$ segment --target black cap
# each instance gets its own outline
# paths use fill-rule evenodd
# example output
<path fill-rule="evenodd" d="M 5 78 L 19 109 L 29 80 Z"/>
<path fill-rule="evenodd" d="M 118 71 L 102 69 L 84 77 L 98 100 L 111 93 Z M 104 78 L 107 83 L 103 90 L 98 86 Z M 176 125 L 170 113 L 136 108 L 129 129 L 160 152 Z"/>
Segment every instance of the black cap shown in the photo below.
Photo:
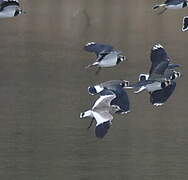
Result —
<path fill-rule="evenodd" d="M 88 92 L 93 95 L 96 94 L 97 94 L 97 92 L 95 88 L 96 87 L 88 87 Z"/>

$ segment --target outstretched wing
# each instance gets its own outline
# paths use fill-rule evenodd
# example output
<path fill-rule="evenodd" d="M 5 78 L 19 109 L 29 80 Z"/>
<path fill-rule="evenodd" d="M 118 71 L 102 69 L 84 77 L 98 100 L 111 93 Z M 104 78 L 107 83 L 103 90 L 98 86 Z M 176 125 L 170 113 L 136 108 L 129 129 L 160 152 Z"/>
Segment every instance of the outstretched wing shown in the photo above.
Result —
<path fill-rule="evenodd" d="M 172 84 L 171 84 L 165 88 L 160 90 L 155 91 L 150 94 L 150 100 L 151 104 L 156 105 L 161 105 L 165 103 L 172 94 L 175 89 L 176 85 L 177 84 L 173 81 L 172 80 Z"/>
<path fill-rule="evenodd" d="M 130 111 L 130 105 L 129 98 L 127 93 L 122 87 L 118 86 L 115 87 L 117 88 L 112 91 L 116 94 L 116 98 L 115 98 L 111 101 L 111 105 L 115 105 L 119 107 L 121 109 L 116 112 L 118 113 L 126 113 Z"/>
<path fill-rule="evenodd" d="M 126 91 L 119 85 L 115 86 L 114 86 L 109 89 L 105 89 L 101 92 L 100 93 L 101 96 L 106 95 L 114 94 L 117 96 L 111 101 L 110 105 L 114 105 L 119 107 L 119 110 L 116 111 L 116 113 L 125 113 L 129 112 L 130 108 L 130 104 L 128 96 Z"/>
<path fill-rule="evenodd" d="M 183 19 L 182 32 L 183 30 L 183 32 L 188 30 L 188 16 L 185 16 Z"/>
<path fill-rule="evenodd" d="M 163 61 L 155 67 L 152 72 L 152 74 L 154 74 L 163 75 L 166 70 L 168 67 L 169 61 Z"/>
<path fill-rule="evenodd" d="M 99 111 L 93 111 L 92 113 L 94 117 L 95 118 L 97 123 L 96 126 L 98 126 L 98 125 L 103 123 L 109 121 L 113 120 L 113 116 L 107 111 L 101 111 L 103 110 Z"/>
<path fill-rule="evenodd" d="M 164 73 L 165 69 L 168 67 L 169 62 L 169 58 L 164 48 L 159 44 L 155 45 L 154 45 L 151 50 L 151 60 L 152 64 L 149 72 L 150 74 L 155 73 L 159 74 Z"/>
<path fill-rule="evenodd" d="M 100 124 L 96 126 L 95 131 L 95 133 L 96 137 L 101 138 L 103 138 L 107 133 L 111 125 L 111 121 L 107 121 L 105 122 Z"/>
<path fill-rule="evenodd" d="M 19 1 L 17 0 L 1 0 L 0 3 L 0 11 L 2 11 L 5 7 L 13 5 L 11 6 L 19 6 Z"/>
<path fill-rule="evenodd" d="M 114 94 L 109 94 L 111 95 L 107 94 L 109 95 L 104 95 L 100 96 L 100 97 L 95 103 L 92 109 L 97 109 L 95 108 L 99 109 L 103 108 L 110 107 L 110 105 L 111 101 L 117 96 Z"/>
<path fill-rule="evenodd" d="M 97 43 L 95 42 L 89 42 L 91 43 L 87 43 L 84 47 L 84 48 L 86 51 L 95 53 L 97 56 L 102 53 L 105 53 L 113 51 L 113 47 L 109 45 Z"/>

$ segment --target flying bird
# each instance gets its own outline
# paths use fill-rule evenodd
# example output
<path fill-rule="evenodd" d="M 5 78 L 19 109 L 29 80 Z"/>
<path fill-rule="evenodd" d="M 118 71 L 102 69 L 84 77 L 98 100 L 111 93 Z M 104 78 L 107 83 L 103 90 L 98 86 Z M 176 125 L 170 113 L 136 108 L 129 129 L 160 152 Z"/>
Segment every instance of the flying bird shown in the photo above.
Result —
<path fill-rule="evenodd" d="M 126 60 L 126 57 L 122 55 L 120 51 L 116 50 L 111 46 L 110 45 L 102 44 L 94 42 L 90 42 L 85 45 L 84 48 L 86 51 L 91 52 L 96 54 L 97 58 L 93 63 L 88 65 L 86 68 L 92 67 L 94 66 L 98 67 L 96 74 L 99 73 L 100 69 L 106 67 L 111 67 L 115 66 L 125 60 Z"/>
<path fill-rule="evenodd" d="M 186 0 L 166 0 L 164 3 L 157 5 L 154 6 L 153 9 L 162 9 L 161 13 L 160 11 L 159 14 L 165 13 L 164 12 L 168 9 L 181 9 L 187 7 L 188 3 L 188 1 Z"/>
<path fill-rule="evenodd" d="M 18 0 L 0 0 L 0 18 L 7 18 L 17 16 L 23 14 L 21 13 L 25 13 L 26 12 L 21 9 L 21 8 Z"/>
<path fill-rule="evenodd" d="M 113 114 L 120 108 L 117 106 L 111 106 L 111 101 L 117 96 L 113 93 L 111 92 L 106 95 L 103 95 L 98 99 L 97 100 L 92 108 L 92 109 L 86 111 L 80 114 L 80 118 L 90 117 L 92 118 L 91 125 L 94 119 L 96 120 L 95 134 L 97 138 L 103 138 L 107 133 L 112 123 L 113 118 L 112 114 Z"/>
<path fill-rule="evenodd" d="M 109 93 L 109 91 L 111 91 L 117 96 L 111 101 L 111 105 L 115 105 L 119 107 L 120 109 L 115 113 L 119 113 L 124 114 L 130 112 L 130 104 L 128 96 L 126 90 L 125 92 L 125 87 L 129 86 L 129 81 L 121 80 L 112 80 L 108 81 L 101 83 L 100 84 L 88 87 L 88 90 L 89 94 L 94 95 L 98 94 L 100 95 L 104 95 Z"/>
<path fill-rule="evenodd" d="M 183 32 L 188 30 L 188 16 L 185 16 L 183 19 L 182 32 L 183 30 Z"/>
<path fill-rule="evenodd" d="M 134 84 L 127 87 L 125 88 L 133 88 L 135 91 L 135 93 L 138 93 L 144 90 L 148 91 L 150 95 L 150 102 L 154 105 L 158 106 L 159 105 L 163 105 L 165 101 L 169 98 L 175 89 L 176 85 L 175 80 L 179 77 L 181 76 L 180 72 L 176 72 L 174 69 L 180 66 L 179 64 L 174 64 L 170 63 L 170 58 L 167 54 L 165 50 L 160 44 L 157 44 L 152 47 L 151 52 L 151 60 L 152 64 L 148 74 L 140 74 L 139 77 L 139 82 Z"/>

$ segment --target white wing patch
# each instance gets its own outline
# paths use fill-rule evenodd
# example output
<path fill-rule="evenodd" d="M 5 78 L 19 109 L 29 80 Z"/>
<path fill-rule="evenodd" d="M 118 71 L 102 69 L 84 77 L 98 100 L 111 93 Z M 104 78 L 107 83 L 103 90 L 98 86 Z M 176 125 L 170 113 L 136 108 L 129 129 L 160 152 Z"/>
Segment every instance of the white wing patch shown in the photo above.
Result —
<path fill-rule="evenodd" d="M 154 103 L 153 105 L 159 107 L 157 106 L 161 106 L 165 103 Z"/>
<path fill-rule="evenodd" d="M 163 48 L 163 46 L 159 44 L 157 44 L 153 46 L 152 50 L 156 50 L 160 48 Z"/>
<path fill-rule="evenodd" d="M 85 45 L 86 46 L 88 46 L 96 44 L 96 42 L 90 42 Z"/>

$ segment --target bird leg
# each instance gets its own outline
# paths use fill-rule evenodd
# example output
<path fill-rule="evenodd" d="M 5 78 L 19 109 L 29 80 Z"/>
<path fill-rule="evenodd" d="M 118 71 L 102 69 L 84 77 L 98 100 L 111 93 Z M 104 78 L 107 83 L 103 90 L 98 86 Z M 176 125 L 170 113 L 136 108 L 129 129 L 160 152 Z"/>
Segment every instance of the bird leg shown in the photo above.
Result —
<path fill-rule="evenodd" d="M 100 68 L 99 66 L 95 74 L 98 75 L 101 70 L 101 66 Z"/>
<path fill-rule="evenodd" d="M 90 122 L 89 126 L 87 127 L 88 131 L 91 127 L 94 121 L 94 118 L 92 118 L 92 120 Z"/>

